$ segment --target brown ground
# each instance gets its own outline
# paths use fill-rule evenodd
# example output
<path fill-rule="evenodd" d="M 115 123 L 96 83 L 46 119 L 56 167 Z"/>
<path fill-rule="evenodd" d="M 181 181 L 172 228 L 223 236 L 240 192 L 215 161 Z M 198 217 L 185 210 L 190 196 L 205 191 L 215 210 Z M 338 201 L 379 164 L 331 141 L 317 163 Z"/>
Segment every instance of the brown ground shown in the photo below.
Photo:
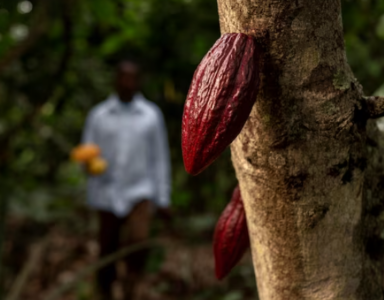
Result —
<path fill-rule="evenodd" d="M 15 287 L 15 280 L 21 277 L 22 270 L 32 265 L 30 273 L 21 289 L 18 299 L 27 300 L 43 300 L 51 292 L 64 283 L 72 280 L 79 270 L 97 261 L 98 253 L 98 247 L 92 233 L 87 230 L 81 233 L 68 229 L 68 226 L 58 225 L 53 225 L 47 228 L 38 226 L 26 220 L 13 218 L 8 221 L 7 228 L 8 232 L 5 248 L 8 269 L 5 283 L 9 293 L 11 289 Z M 245 256 L 233 275 L 220 283 L 214 276 L 214 265 L 210 241 L 192 245 L 187 238 L 160 235 L 164 255 L 163 259 L 157 259 L 159 265 L 157 269 L 147 273 L 142 283 L 142 287 L 145 300 L 216 299 L 254 299 L 255 290 L 249 251 Z M 75 285 L 70 291 L 59 298 L 61 300 L 88 300 L 97 298 L 93 275 Z M 122 299 L 121 285 L 124 284 L 124 268 L 121 263 L 117 263 L 119 278 L 114 287 L 115 296 L 116 300 Z"/>

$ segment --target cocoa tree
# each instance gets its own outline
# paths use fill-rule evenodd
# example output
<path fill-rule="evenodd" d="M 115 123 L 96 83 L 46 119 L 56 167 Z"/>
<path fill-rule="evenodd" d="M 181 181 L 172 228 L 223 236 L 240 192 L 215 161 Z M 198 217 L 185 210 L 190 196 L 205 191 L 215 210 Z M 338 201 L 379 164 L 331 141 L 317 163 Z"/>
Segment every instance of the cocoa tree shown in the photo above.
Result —
<path fill-rule="evenodd" d="M 369 120 L 384 115 L 384 97 L 365 97 L 347 62 L 344 46 L 340 0 L 218 0 L 221 33 L 225 42 L 228 33 L 240 33 L 253 37 L 262 50 L 261 60 L 254 69 L 260 76 L 260 86 L 257 75 L 251 78 L 255 81 L 248 86 L 258 89 L 257 99 L 241 132 L 231 144 L 232 158 L 244 203 L 259 294 L 262 300 L 282 299 L 383 299 L 381 264 L 381 243 L 378 236 L 382 228 L 379 217 L 384 207 L 379 186 L 383 182 L 378 129 Z M 194 175 L 205 168 L 210 159 L 200 159 L 197 154 L 215 156 L 222 151 L 222 143 L 232 130 L 224 127 L 225 120 L 232 122 L 235 116 L 226 117 L 222 109 L 222 95 L 226 93 L 230 106 L 235 103 L 232 92 L 225 92 L 228 77 L 238 78 L 241 71 L 233 58 L 226 69 L 219 55 L 215 57 L 218 67 L 208 67 L 205 61 L 215 55 L 209 52 L 196 72 L 187 99 L 183 123 L 183 150 L 187 170 Z M 208 127 L 222 131 L 218 135 L 210 133 L 209 141 L 198 134 Z M 215 71 L 214 80 L 202 73 L 202 68 L 209 72 Z M 203 93 L 207 94 L 206 100 L 200 100 Z M 196 88 L 201 88 L 202 92 L 194 92 Z M 191 128 L 198 131 L 190 135 Z M 210 51 L 217 51 L 217 44 Z M 222 87 L 216 86 L 221 79 Z M 233 80 L 232 86 L 240 85 Z M 211 93 L 204 92 L 211 87 Z"/>
<path fill-rule="evenodd" d="M 253 260 L 261 299 L 382 299 L 380 267 L 367 246 L 370 242 L 373 232 L 366 232 L 371 227 L 369 214 L 379 214 L 380 204 L 372 205 L 364 188 L 366 161 L 366 120 L 382 115 L 384 99 L 365 98 L 347 63 L 344 47 L 340 1 L 331 0 L 319 1 L 264 1 L 259 0 L 241 1 L 218 0 L 221 32 L 242 32 L 255 35 L 265 48 L 264 64 L 261 89 L 251 114 L 241 133 L 231 146 L 232 158 L 244 200 L 251 241 Z"/>

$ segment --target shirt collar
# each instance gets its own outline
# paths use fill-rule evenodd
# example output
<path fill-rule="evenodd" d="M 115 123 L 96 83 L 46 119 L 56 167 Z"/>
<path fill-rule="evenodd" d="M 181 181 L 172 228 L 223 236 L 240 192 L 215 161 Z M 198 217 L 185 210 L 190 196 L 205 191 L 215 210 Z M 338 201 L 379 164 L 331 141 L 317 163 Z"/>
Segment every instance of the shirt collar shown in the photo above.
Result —
<path fill-rule="evenodd" d="M 111 95 L 108 99 L 109 105 L 109 109 L 114 112 L 116 112 L 120 111 L 123 107 L 135 113 L 137 113 L 141 112 L 140 108 L 140 104 L 141 100 L 145 97 L 139 92 L 133 96 L 131 102 L 126 103 L 122 103 L 119 99 L 118 95 L 114 94 Z"/>

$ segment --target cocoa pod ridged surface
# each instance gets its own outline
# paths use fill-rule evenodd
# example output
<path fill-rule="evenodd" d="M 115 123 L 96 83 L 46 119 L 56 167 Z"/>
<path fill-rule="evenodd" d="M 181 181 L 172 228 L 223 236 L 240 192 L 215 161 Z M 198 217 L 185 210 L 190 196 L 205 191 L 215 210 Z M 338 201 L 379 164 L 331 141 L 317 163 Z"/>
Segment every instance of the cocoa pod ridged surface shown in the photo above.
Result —
<path fill-rule="evenodd" d="M 250 245 L 249 235 L 246 220 L 245 212 L 239 186 L 237 186 L 234 191 L 230 202 L 221 215 L 216 225 L 214 236 L 213 249 L 215 261 L 215 271 L 217 279 L 221 279 L 228 275 L 228 274 L 241 258 Z"/>
<path fill-rule="evenodd" d="M 256 100 L 259 83 L 259 72 L 261 51 L 253 37 L 240 33 L 230 33 L 222 36 L 213 46 L 200 63 L 194 74 L 185 104 L 182 123 L 182 145 L 184 164 L 187 171 L 191 174 L 195 175 L 201 172 L 215 160 L 236 137 L 240 132 L 246 121 Z"/>

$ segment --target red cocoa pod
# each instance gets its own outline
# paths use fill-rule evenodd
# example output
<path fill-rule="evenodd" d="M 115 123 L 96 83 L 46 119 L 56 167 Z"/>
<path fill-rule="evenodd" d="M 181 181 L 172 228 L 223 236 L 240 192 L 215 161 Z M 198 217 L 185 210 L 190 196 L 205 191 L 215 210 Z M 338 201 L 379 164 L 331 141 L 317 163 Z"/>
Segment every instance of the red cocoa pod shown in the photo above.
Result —
<path fill-rule="evenodd" d="M 259 86 L 259 76 L 261 49 L 256 43 L 253 37 L 240 33 L 230 33 L 222 36 L 214 45 L 202 60 L 194 74 L 185 104 L 182 123 L 182 145 L 184 164 L 188 173 L 195 175 L 201 172 L 215 160 L 236 137 L 240 132 L 246 121 L 256 100 Z"/>
<path fill-rule="evenodd" d="M 221 215 L 216 225 L 214 236 L 213 248 L 215 261 L 215 272 L 217 279 L 222 280 L 238 262 L 249 247 L 250 243 L 245 213 L 239 187 L 238 185 L 234 191 L 231 200 Z"/>

